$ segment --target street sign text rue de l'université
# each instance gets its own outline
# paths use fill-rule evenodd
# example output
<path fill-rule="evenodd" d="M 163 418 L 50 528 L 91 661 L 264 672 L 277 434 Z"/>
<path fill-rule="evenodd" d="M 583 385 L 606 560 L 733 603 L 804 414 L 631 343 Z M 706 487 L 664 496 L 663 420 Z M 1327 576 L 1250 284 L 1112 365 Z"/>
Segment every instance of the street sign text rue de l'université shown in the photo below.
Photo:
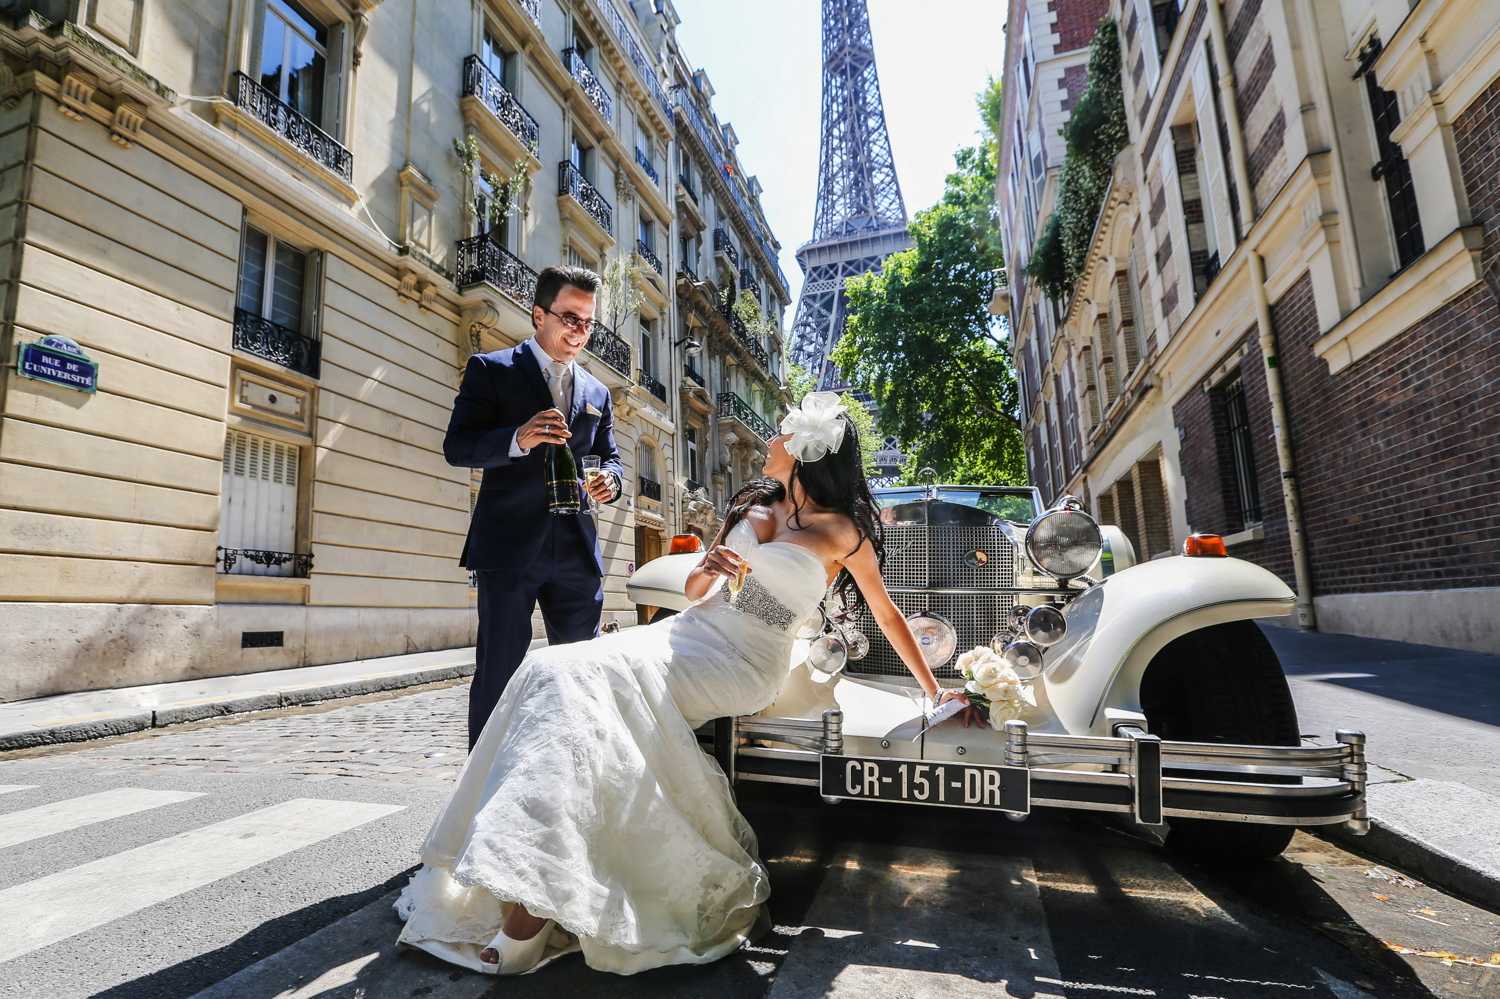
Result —
<path fill-rule="evenodd" d="M 89 393 L 95 392 L 97 387 L 98 363 L 88 358 L 76 341 L 60 336 L 48 336 L 35 343 L 23 343 L 18 346 L 17 371 L 21 376 Z"/>

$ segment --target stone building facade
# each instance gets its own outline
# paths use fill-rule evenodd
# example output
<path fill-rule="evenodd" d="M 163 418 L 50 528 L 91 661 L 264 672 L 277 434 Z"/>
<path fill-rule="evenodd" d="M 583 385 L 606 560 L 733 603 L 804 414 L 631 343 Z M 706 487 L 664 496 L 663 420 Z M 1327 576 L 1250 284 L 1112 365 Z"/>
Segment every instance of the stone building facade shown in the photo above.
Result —
<path fill-rule="evenodd" d="M 763 366 L 705 386 L 707 409 L 686 404 L 692 372 L 738 370 L 746 350 L 727 321 L 696 338 L 702 350 L 686 357 L 683 268 L 705 275 L 697 293 L 716 302 L 725 290 L 708 242 L 683 259 L 679 162 L 692 124 L 672 83 L 692 84 L 667 0 L 34 0 L 6 5 L 0 43 L 0 262 L 4 309 L 0 349 L 0 701 L 57 692 L 289 667 L 472 644 L 476 625 L 470 581 L 457 563 L 479 475 L 444 462 L 441 442 L 466 356 L 525 339 L 536 271 L 553 262 L 583 263 L 611 276 L 615 324 L 596 333 L 581 361 L 612 390 L 627 495 L 601 515 L 607 622 L 635 623 L 623 582 L 677 530 L 711 531 L 748 417 L 723 386 L 768 422 L 781 404 L 778 336 L 759 342 Z M 784 282 L 773 280 L 776 245 L 708 90 L 696 91 L 700 127 L 721 142 L 716 185 L 697 209 L 704 223 L 757 239 L 730 281 L 758 282 L 766 315 L 779 323 L 788 301 Z M 97 364 L 95 391 L 66 380 Z"/>
<path fill-rule="evenodd" d="M 1441 0 L 1365 0 L 1296 5 L 1253 0 L 1033 0 L 1012 6 L 1006 48 L 1006 127 L 997 192 L 1009 254 L 1010 289 L 994 305 L 1010 316 L 1023 393 L 1032 477 L 1047 496 L 1074 492 L 1129 534 L 1143 558 L 1173 553 L 1193 530 L 1222 533 L 1234 554 L 1268 566 L 1299 591 L 1299 623 L 1329 630 L 1491 651 L 1500 645 L 1500 304 L 1500 158 L 1500 8 Z M 1103 17 L 1116 22 L 1129 143 L 1117 158 L 1079 281 L 1066 301 L 1051 301 L 1023 274 L 1031 249 L 1055 199 L 1065 148 L 1056 131 L 1083 90 L 1092 27 Z"/>

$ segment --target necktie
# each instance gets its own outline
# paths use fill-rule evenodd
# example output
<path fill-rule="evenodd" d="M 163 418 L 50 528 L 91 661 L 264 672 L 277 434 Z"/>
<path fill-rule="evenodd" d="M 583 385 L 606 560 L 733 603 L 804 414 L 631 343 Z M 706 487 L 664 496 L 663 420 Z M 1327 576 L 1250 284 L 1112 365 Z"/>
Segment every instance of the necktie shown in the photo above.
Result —
<path fill-rule="evenodd" d="M 568 410 L 567 401 L 566 366 L 558 362 L 552 361 L 546 367 L 548 385 L 555 407 L 566 414 Z"/>

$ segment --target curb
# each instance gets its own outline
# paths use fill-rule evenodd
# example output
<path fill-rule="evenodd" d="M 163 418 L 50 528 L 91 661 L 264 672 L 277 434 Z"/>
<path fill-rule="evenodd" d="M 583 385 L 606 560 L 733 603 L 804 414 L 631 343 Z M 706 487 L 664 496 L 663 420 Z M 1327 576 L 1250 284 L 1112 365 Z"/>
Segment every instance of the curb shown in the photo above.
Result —
<path fill-rule="evenodd" d="M 1428 884 L 1493 912 L 1500 913 L 1500 878 L 1424 841 L 1397 831 L 1385 825 L 1376 817 L 1372 817 L 1369 832 L 1363 836 L 1354 835 L 1341 825 L 1314 827 L 1303 830 L 1334 842 L 1352 852 L 1368 857 L 1416 876 Z"/>
<path fill-rule="evenodd" d="M 471 661 L 413 670 L 372 675 L 339 682 L 289 687 L 255 694 L 230 696 L 178 703 L 151 710 L 133 710 L 55 726 L 0 733 L 0 752 L 92 740 L 246 712 L 268 710 L 357 696 L 471 676 L 475 670 L 475 663 Z"/>

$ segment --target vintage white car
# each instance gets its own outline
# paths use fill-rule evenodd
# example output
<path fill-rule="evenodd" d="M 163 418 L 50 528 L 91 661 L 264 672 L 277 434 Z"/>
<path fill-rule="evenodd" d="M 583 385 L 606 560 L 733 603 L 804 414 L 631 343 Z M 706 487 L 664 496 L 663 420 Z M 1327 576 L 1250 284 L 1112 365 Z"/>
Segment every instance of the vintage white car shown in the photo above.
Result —
<path fill-rule="evenodd" d="M 1365 737 L 1340 730 L 1336 745 L 1302 745 L 1293 703 L 1280 664 L 1254 619 L 1283 616 L 1295 605 L 1292 590 L 1264 568 L 1227 556 L 1221 540 L 1209 534 L 1189 537 L 1183 554 L 1139 563 L 1123 531 L 1098 524 L 1069 496 L 1043 511 L 1035 489 L 924 485 L 876 490 L 885 538 L 884 578 L 942 684 L 959 686 L 954 657 L 974 647 L 993 647 L 1027 681 L 1034 704 L 998 730 L 949 720 L 929 726 L 920 689 L 869 616 L 828 620 L 803 631 L 778 700 L 760 714 L 712 722 L 699 734 L 732 781 L 756 781 L 816 788 L 825 801 L 860 799 L 994 810 L 1020 819 L 1036 806 L 1115 812 L 1165 833 L 1166 846 L 1216 861 L 1244 861 L 1280 854 L 1297 826 L 1345 823 L 1357 834 L 1367 831 Z M 700 558 L 689 535 L 669 553 L 639 568 L 628 583 L 632 600 L 661 614 L 683 609 L 685 577 Z"/>

